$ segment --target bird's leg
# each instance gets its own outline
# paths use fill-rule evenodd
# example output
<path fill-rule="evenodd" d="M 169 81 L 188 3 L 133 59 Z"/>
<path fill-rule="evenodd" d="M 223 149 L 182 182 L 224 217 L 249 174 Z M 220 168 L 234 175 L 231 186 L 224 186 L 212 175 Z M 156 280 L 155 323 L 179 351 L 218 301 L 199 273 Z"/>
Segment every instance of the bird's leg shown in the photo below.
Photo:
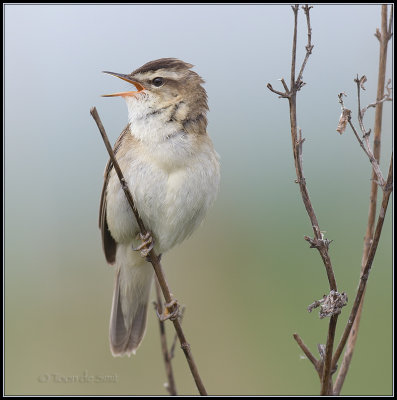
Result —
<path fill-rule="evenodd" d="M 156 308 L 156 313 L 161 322 L 162 321 L 169 319 L 172 321 L 178 318 L 180 314 L 180 307 L 176 299 L 172 299 L 171 302 L 164 304 L 164 310 L 162 314 L 158 313 L 157 309 Z"/>
<path fill-rule="evenodd" d="M 172 299 L 169 303 L 164 304 L 164 311 L 160 315 L 156 308 L 156 313 L 158 317 L 162 322 L 168 319 L 172 320 L 172 321 L 178 318 L 180 314 L 180 307 L 176 299 Z M 141 245 L 140 245 L 132 250 L 139 251 L 141 256 L 147 259 L 148 255 L 154 246 L 154 241 L 150 231 L 145 234 L 139 233 L 140 240 L 142 241 Z M 159 262 L 161 258 L 161 254 L 159 256 Z"/>
<path fill-rule="evenodd" d="M 152 236 L 150 232 L 148 232 L 145 234 L 139 233 L 140 240 L 142 241 L 141 245 L 140 245 L 132 250 L 136 251 L 139 251 L 141 256 L 144 258 L 146 258 L 151 250 L 153 249 L 154 245 L 154 241 Z"/>

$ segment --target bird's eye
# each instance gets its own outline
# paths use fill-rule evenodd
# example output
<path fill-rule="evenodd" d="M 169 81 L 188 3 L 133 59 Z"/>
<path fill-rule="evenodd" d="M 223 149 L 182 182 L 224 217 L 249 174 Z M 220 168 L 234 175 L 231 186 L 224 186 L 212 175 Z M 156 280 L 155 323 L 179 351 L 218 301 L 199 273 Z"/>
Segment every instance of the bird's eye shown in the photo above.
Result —
<path fill-rule="evenodd" d="M 163 78 L 159 77 L 155 77 L 157 78 L 154 78 L 152 82 L 154 86 L 159 87 L 163 85 L 164 83 L 164 82 Z"/>

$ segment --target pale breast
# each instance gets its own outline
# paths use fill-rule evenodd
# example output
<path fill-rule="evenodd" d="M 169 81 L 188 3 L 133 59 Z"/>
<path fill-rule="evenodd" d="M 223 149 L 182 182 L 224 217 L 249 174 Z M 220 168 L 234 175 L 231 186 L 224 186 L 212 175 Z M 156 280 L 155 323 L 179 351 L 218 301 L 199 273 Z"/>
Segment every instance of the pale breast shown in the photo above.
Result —
<path fill-rule="evenodd" d="M 215 152 L 209 139 L 204 141 L 202 145 L 198 146 L 185 137 L 176 135 L 161 146 L 152 146 L 149 152 L 144 145 L 133 146 L 130 151 L 120 154 L 119 163 L 133 196 L 140 215 L 145 225 L 152 233 L 156 244 L 155 248 L 159 253 L 163 253 L 189 236 L 202 221 L 207 210 L 214 201 L 218 190 L 219 180 L 219 163 Z M 134 217 L 116 176 L 113 170 L 108 184 L 107 201 L 107 216 L 109 228 L 116 241 L 126 243 L 130 242 L 136 237 L 138 230 Z"/>

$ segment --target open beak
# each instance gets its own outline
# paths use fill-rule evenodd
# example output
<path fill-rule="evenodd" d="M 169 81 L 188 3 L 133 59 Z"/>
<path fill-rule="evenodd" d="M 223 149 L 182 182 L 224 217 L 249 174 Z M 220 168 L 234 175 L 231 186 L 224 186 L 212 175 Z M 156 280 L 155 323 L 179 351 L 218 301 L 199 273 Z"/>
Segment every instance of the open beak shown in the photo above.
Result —
<path fill-rule="evenodd" d="M 120 97 L 134 96 L 139 93 L 146 89 L 138 82 L 133 80 L 132 81 L 129 75 L 122 74 L 106 71 L 102 71 L 105 73 L 112 75 L 132 84 L 136 87 L 137 91 L 117 92 L 119 93 L 107 94 L 101 96 L 104 97 L 109 97 L 122 96 Z"/>

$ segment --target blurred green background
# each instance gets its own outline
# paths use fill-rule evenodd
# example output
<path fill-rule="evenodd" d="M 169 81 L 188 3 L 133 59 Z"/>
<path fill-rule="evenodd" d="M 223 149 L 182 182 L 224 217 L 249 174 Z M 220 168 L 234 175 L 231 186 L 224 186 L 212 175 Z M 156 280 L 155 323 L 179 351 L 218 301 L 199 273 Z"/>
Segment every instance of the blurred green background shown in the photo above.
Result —
<path fill-rule="evenodd" d="M 95 104 L 113 143 L 127 122 L 126 107 L 121 99 L 103 99 L 99 95 L 124 89 L 129 86 L 100 72 L 105 69 L 126 74 L 148 61 L 163 57 L 176 57 L 196 65 L 195 69 L 206 81 L 210 107 L 208 131 L 222 160 L 222 181 L 218 200 L 201 227 L 191 238 L 162 258 L 173 295 L 187 307 L 183 325 L 208 393 L 219 395 L 317 395 L 320 387 L 318 377 L 291 336 L 296 331 L 315 354 L 318 343 L 325 343 L 328 319 L 319 320 L 317 310 L 310 315 L 305 307 L 328 291 L 326 275 L 320 257 L 302 238 L 313 234 L 295 180 L 291 144 L 287 101 L 269 92 L 266 83 L 281 91 L 280 77 L 288 82 L 294 13 L 288 5 L 8 5 L 3 6 L 5 20 L 5 393 L 9 395 L 165 395 L 165 376 L 155 312 L 149 314 L 147 334 L 135 357 L 113 359 L 108 346 L 108 328 L 113 282 L 113 269 L 107 265 L 102 251 L 97 223 L 99 199 L 107 154 L 89 110 Z M 370 164 L 349 129 L 341 136 L 336 132 L 340 111 L 337 94 L 346 91 L 345 103 L 356 119 L 356 73 L 368 77 L 362 105 L 375 101 L 379 49 L 374 33 L 380 25 L 380 5 L 317 5 L 311 10 L 314 49 L 304 74 L 306 85 L 298 96 L 298 123 L 306 140 L 304 146 L 304 172 L 321 228 L 332 241 L 330 252 L 340 291 L 347 291 L 350 302 L 339 319 L 338 340 L 351 307 L 357 285 L 369 202 Z M 349 395 L 392 395 L 393 332 L 392 229 L 390 206 L 369 282 L 356 350 L 342 394 Z M 178 394 L 197 394 L 182 352 L 178 349 L 173 363 Z M 386 175 L 392 144 L 392 115 L 390 102 L 384 106 L 381 166 Z M 299 13 L 298 61 L 303 59 L 306 44 L 305 17 Z M 82 377 L 93 376 L 97 382 L 75 382 L 73 376 Z M 373 110 L 366 112 L 366 127 L 373 127 Z M 387 78 L 393 72 L 390 43 Z M 168 324 L 169 340 L 173 335 L 172 325 Z"/>

